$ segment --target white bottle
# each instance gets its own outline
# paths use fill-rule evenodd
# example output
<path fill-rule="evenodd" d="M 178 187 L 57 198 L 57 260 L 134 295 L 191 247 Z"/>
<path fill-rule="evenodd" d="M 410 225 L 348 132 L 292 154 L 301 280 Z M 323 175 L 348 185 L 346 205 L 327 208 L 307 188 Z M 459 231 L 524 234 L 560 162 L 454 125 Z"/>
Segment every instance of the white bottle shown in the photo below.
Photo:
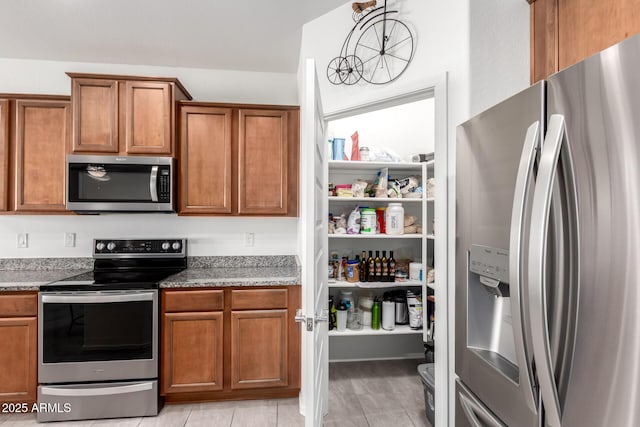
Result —
<path fill-rule="evenodd" d="M 390 203 L 387 207 L 385 217 L 386 225 L 386 234 L 395 235 L 399 235 L 404 234 L 404 209 L 401 203 Z"/>
<path fill-rule="evenodd" d="M 382 328 L 386 330 L 395 330 L 395 301 L 383 301 L 382 306 Z"/>

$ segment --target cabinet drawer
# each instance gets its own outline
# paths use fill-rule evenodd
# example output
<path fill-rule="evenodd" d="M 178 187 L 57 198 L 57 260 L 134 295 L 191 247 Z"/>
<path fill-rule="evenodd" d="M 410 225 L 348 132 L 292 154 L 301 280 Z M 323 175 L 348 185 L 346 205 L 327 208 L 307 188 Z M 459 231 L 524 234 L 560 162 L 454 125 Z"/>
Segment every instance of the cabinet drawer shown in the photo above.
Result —
<path fill-rule="evenodd" d="M 231 305 L 233 310 L 252 309 L 266 309 L 287 308 L 287 289 L 240 289 L 238 290 L 233 290 L 231 297 Z"/>
<path fill-rule="evenodd" d="M 37 316 L 37 293 L 26 293 L 24 294 L 18 294 L 0 295 L 0 317 Z"/>
<path fill-rule="evenodd" d="M 163 302 L 165 312 L 207 311 L 218 310 L 223 310 L 224 306 L 224 301 L 223 290 L 165 290 Z"/>

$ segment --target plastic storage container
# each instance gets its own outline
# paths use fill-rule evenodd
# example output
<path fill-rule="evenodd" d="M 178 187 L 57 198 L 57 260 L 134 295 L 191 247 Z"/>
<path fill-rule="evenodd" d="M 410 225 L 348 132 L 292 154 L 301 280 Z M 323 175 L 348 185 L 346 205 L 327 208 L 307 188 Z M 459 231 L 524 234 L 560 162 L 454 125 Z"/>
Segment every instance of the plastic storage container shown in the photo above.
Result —
<path fill-rule="evenodd" d="M 363 208 L 361 211 L 361 221 L 360 234 L 376 234 L 376 211 L 371 208 Z"/>
<path fill-rule="evenodd" d="M 435 392 L 434 369 L 434 363 L 428 363 L 426 364 L 422 364 L 417 367 L 418 372 L 422 381 L 424 390 L 425 408 L 427 418 L 433 427 L 435 424 Z"/>
<path fill-rule="evenodd" d="M 386 234 L 393 235 L 400 235 L 404 234 L 404 209 L 401 203 L 389 203 L 386 213 L 385 220 Z"/>

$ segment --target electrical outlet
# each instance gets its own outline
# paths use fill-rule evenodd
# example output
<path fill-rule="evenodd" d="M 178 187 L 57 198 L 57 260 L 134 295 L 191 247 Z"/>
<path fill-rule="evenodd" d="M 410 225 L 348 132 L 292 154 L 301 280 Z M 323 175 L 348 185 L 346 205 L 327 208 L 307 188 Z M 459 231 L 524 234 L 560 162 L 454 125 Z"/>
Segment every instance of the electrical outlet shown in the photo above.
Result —
<path fill-rule="evenodd" d="M 244 233 L 244 246 L 247 247 L 253 247 L 255 243 L 255 233 L 251 232 L 248 232 Z"/>
<path fill-rule="evenodd" d="M 28 233 L 18 233 L 17 236 L 17 243 L 16 247 L 19 248 L 27 248 L 28 246 Z"/>
<path fill-rule="evenodd" d="M 76 233 L 68 232 L 66 232 L 64 236 L 64 246 L 67 247 L 75 247 L 76 245 Z"/>

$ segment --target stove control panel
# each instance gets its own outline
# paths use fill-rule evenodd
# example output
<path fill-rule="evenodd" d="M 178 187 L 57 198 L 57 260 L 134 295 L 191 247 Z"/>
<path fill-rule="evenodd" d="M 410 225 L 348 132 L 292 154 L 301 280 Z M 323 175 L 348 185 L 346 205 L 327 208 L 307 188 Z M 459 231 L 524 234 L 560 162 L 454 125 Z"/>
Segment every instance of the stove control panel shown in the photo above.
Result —
<path fill-rule="evenodd" d="M 186 256 L 186 239 L 94 239 L 93 252 L 94 258 L 121 258 L 182 257 Z"/>

